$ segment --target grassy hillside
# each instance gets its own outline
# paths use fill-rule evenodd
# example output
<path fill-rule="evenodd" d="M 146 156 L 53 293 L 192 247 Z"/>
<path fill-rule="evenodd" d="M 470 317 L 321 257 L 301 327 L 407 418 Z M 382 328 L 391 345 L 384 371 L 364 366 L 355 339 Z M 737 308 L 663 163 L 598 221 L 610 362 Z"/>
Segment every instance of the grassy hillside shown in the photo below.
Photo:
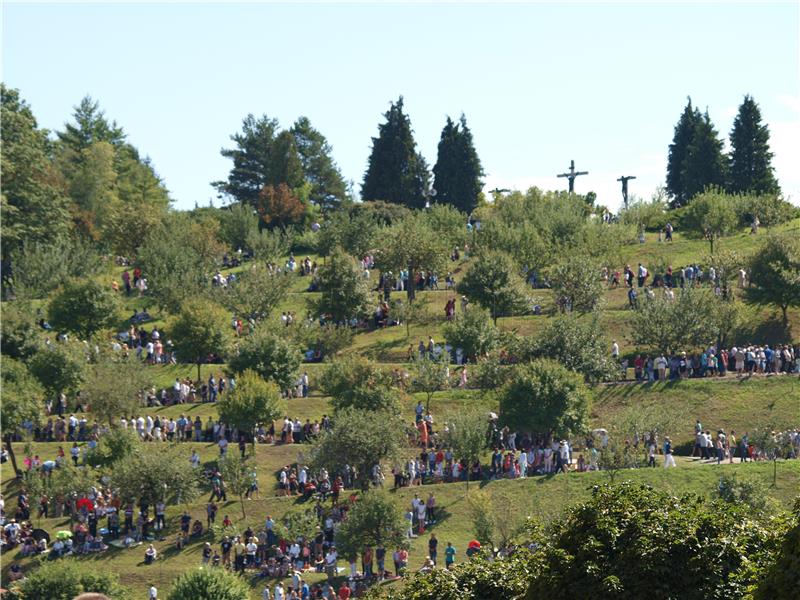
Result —
<path fill-rule="evenodd" d="M 468 494 L 487 493 L 494 504 L 502 508 L 509 527 L 513 529 L 522 524 L 526 515 L 531 515 L 546 522 L 566 507 L 588 497 L 591 486 L 610 481 L 607 473 L 595 472 L 532 477 L 524 480 L 505 480 L 471 484 L 469 493 L 465 484 L 426 485 L 421 488 L 405 488 L 392 492 L 399 507 L 406 510 L 415 492 L 426 498 L 428 493 L 435 493 L 439 514 L 438 523 L 428 530 L 435 533 L 442 544 L 452 542 L 458 550 L 457 562 L 463 561 L 467 542 L 473 538 Z M 187 569 L 200 565 L 202 545 L 210 536 L 194 541 L 181 552 L 174 550 L 173 543 L 179 529 L 179 518 L 184 507 L 172 507 L 168 512 L 166 540 L 154 542 L 162 557 L 152 566 L 143 565 L 144 546 L 127 549 L 111 548 L 106 552 L 79 559 L 98 568 L 119 573 L 122 582 L 132 588 L 136 598 L 143 597 L 150 583 L 155 583 L 162 593 L 168 590 L 173 579 Z M 723 473 L 756 478 L 771 486 L 773 465 L 764 463 L 741 465 L 700 465 L 681 460 L 677 469 L 666 470 L 661 468 L 632 470 L 617 475 L 617 481 L 624 479 L 648 484 L 675 494 L 690 492 L 709 497 Z M 277 518 L 300 505 L 298 499 L 278 498 L 262 492 L 261 498 L 247 501 L 247 517 L 242 519 L 238 500 L 232 499 L 220 507 L 220 518 L 228 513 L 242 531 L 249 525 L 260 528 L 267 514 Z M 800 486 L 800 462 L 779 463 L 777 485 L 768 488 L 768 495 L 787 508 Z M 428 534 L 411 540 L 410 569 L 417 569 L 425 559 Z M 69 526 L 68 520 L 60 519 L 34 520 L 35 524 L 51 531 Z M 202 499 L 188 506 L 192 516 L 205 523 L 205 505 Z M 248 576 L 254 600 L 262 588 L 264 579 Z M 33 567 L 33 559 L 21 559 L 24 568 Z M 307 579 L 321 582 L 323 575 L 309 574 Z"/>

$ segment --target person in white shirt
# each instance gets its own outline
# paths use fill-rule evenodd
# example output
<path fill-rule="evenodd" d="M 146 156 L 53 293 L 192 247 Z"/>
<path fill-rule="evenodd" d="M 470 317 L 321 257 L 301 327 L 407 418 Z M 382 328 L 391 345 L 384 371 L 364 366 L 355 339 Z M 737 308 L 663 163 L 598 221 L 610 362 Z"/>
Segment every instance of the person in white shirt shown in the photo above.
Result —
<path fill-rule="evenodd" d="M 619 346 L 617 342 L 613 341 L 611 348 L 611 355 L 613 359 L 618 359 L 619 357 Z"/>
<path fill-rule="evenodd" d="M 153 585 L 151 585 L 149 589 L 149 600 L 158 600 L 158 593 L 157 588 Z"/>
<path fill-rule="evenodd" d="M 284 588 L 281 582 L 279 582 L 275 585 L 274 592 L 274 600 L 285 600 Z"/>
<path fill-rule="evenodd" d="M 269 585 L 266 585 L 263 590 L 261 596 L 261 600 L 272 600 L 272 597 L 270 592 Z"/>

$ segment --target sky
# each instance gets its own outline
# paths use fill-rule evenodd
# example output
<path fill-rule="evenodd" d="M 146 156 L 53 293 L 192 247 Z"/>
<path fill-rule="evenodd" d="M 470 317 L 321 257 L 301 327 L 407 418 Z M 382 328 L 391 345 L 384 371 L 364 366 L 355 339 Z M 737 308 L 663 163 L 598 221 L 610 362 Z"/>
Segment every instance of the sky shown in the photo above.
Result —
<path fill-rule="evenodd" d="M 17 3 L 5 1 L 2 6 L 2 80 L 28 100 L 41 127 L 60 130 L 81 98 L 90 94 L 127 133 L 129 141 L 151 158 L 178 209 L 221 202 L 209 182 L 226 178 L 232 163 L 219 155 L 248 113 L 273 116 L 287 129 L 302 114 L 328 138 L 343 175 L 359 192 L 372 142 L 390 102 L 403 95 L 419 148 L 432 167 L 445 118 L 465 114 L 486 174 L 486 187 L 566 189 L 566 180 L 557 178 L 574 158 L 578 169 L 590 172 L 576 180 L 576 192 L 596 191 L 599 203 L 614 209 L 622 202 L 618 177 L 630 174 L 629 193 L 647 200 L 664 181 L 668 146 L 687 97 L 708 113 L 725 139 L 745 93 L 754 96 L 770 129 L 775 170 L 786 196 L 800 205 L 800 3 L 604 3 L 325 3 Z"/>

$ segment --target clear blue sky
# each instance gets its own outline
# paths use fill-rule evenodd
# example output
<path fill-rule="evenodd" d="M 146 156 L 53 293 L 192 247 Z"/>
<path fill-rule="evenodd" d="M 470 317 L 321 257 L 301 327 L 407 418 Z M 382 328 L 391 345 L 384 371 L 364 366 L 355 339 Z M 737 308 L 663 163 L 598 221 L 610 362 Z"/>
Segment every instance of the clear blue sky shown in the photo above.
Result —
<path fill-rule="evenodd" d="M 667 148 L 687 95 L 708 112 L 726 138 L 737 107 L 746 92 L 755 96 L 772 131 L 776 170 L 784 191 L 800 202 L 800 130 L 799 51 L 800 11 L 797 3 L 543 4 L 200 4 L 5 4 L 2 9 L 2 80 L 21 90 L 43 127 L 59 130 L 83 95 L 90 94 L 128 132 L 129 140 L 152 159 L 179 209 L 207 203 L 214 193 L 208 182 L 226 177 L 231 163 L 219 155 L 248 112 L 276 117 L 286 128 L 301 114 L 328 137 L 345 178 L 354 180 L 359 191 L 371 143 L 390 100 L 404 95 L 419 147 L 432 166 L 444 118 L 465 112 L 487 175 L 487 186 L 563 188 L 567 182 L 555 178 L 572 160 L 590 175 L 577 179 L 576 191 L 596 190 L 599 201 L 614 208 L 620 201 L 618 175 L 637 175 L 629 191 L 646 198 L 664 179 Z"/>

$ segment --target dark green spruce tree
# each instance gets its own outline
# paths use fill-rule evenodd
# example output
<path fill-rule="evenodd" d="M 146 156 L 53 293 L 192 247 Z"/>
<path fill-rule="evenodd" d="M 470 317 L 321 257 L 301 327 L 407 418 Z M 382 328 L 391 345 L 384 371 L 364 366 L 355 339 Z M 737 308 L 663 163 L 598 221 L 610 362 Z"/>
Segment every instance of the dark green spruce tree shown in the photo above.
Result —
<path fill-rule="evenodd" d="M 448 117 L 439 141 L 437 162 L 433 169 L 434 179 L 434 187 L 437 192 L 436 202 L 450 204 L 461 211 L 469 213 L 477 207 L 479 195 L 483 186 L 481 178 L 484 174 L 479 157 L 475 149 L 471 132 L 467 125 L 465 116 L 462 114 L 458 123 L 455 123 Z"/>
<path fill-rule="evenodd" d="M 427 165 L 423 157 L 417 152 L 409 117 L 403 111 L 403 98 L 401 95 L 397 102 L 391 104 L 390 108 L 385 114 L 386 122 L 379 125 L 379 136 L 373 139 L 373 146 L 364 177 L 361 196 L 363 200 L 380 200 L 407 205 L 411 208 L 422 208 L 425 204 L 429 177 Z"/>
<path fill-rule="evenodd" d="M 673 142 L 670 144 L 667 167 L 666 184 L 667 191 L 672 199 L 671 206 L 676 207 L 684 205 L 688 200 L 683 174 L 684 165 L 697 123 L 701 121 L 702 117 L 698 109 L 692 106 L 691 98 L 688 98 L 686 106 L 674 130 Z"/>
<path fill-rule="evenodd" d="M 345 182 L 339 169 L 332 156 L 332 148 L 322 133 L 312 127 L 308 117 L 301 116 L 295 122 L 290 130 L 293 137 L 306 180 L 311 186 L 309 198 L 325 210 L 332 210 L 339 206 L 348 196 Z"/>
<path fill-rule="evenodd" d="M 692 140 L 687 149 L 687 153 L 683 163 L 682 176 L 686 201 L 690 201 L 696 195 L 702 192 L 708 187 L 724 187 L 727 181 L 727 159 L 723 152 L 723 142 L 719 137 L 707 111 L 695 125 Z"/>
<path fill-rule="evenodd" d="M 751 96 L 746 95 L 735 118 L 730 136 L 731 150 L 729 157 L 729 191 L 736 193 L 754 192 L 761 194 L 776 194 L 781 191 L 774 174 L 774 170 L 771 163 L 773 154 L 770 150 L 768 125 L 762 123 L 760 108 Z"/>
<path fill-rule="evenodd" d="M 271 153 L 269 168 L 267 174 L 267 183 L 276 187 L 283 183 L 287 184 L 290 189 L 294 189 L 302 185 L 304 181 L 304 176 L 302 164 L 293 135 L 288 130 L 280 132 L 276 137 Z"/>

